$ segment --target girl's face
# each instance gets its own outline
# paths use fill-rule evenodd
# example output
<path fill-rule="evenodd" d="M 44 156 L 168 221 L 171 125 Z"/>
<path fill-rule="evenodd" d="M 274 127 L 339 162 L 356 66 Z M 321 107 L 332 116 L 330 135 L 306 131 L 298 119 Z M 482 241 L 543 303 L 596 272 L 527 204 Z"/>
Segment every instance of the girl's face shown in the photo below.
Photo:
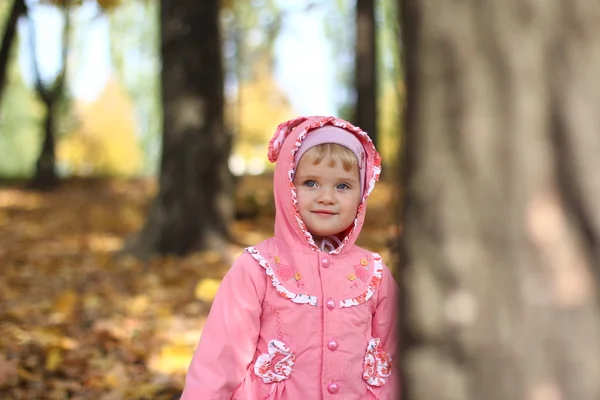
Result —
<path fill-rule="evenodd" d="M 302 157 L 297 167 L 293 182 L 297 192 L 298 202 L 297 206 L 300 214 L 309 232 L 314 235 L 323 237 L 335 235 L 347 229 L 355 219 L 360 201 L 359 168 L 355 163 L 350 170 L 346 171 L 341 164 L 341 162 L 337 162 L 330 166 L 330 157 L 328 156 L 315 165 L 310 157 Z"/>

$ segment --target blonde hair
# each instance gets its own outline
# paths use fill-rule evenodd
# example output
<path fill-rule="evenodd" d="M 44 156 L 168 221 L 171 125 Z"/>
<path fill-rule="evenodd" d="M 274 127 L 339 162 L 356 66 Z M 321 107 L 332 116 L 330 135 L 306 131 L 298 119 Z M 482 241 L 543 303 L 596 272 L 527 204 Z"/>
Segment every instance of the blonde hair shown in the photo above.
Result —
<path fill-rule="evenodd" d="M 336 163 L 340 162 L 345 171 L 349 171 L 354 167 L 358 168 L 358 161 L 353 151 L 344 146 L 334 143 L 323 143 L 312 147 L 305 152 L 303 156 L 311 159 L 314 165 L 318 164 L 327 157 L 329 157 L 329 166 L 333 167 Z"/>

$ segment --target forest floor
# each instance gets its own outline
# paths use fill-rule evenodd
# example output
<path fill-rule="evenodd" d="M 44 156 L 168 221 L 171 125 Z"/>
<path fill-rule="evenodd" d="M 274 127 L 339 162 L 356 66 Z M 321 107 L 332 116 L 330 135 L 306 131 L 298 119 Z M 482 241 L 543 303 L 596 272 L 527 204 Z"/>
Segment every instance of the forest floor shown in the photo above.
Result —
<path fill-rule="evenodd" d="M 203 323 L 220 280 L 229 266 L 218 253 L 210 252 L 195 253 L 185 257 L 156 257 L 145 263 L 129 257 L 114 258 L 126 238 L 140 228 L 144 221 L 146 210 L 155 190 L 152 182 L 115 180 L 73 180 L 63 183 L 57 191 L 45 193 L 26 191 L 15 185 L 0 186 L 0 398 L 35 400 L 107 400 L 178 399 L 183 385 L 185 372 L 202 330 Z M 244 244 L 253 244 L 272 235 L 273 220 L 271 176 L 241 178 L 238 184 L 237 202 L 244 218 L 236 220 L 231 229 L 240 243 L 230 245 L 231 259 L 241 254 Z M 379 252 L 391 264 L 390 248 L 397 233 L 394 223 L 394 187 L 380 181 L 370 199 L 367 220 L 358 244 Z"/>

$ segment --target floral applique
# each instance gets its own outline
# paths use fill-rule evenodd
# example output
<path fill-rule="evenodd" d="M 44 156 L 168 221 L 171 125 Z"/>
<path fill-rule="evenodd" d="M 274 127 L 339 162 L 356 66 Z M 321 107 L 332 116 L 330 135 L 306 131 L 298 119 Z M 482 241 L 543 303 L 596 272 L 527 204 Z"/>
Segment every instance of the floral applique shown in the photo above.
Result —
<path fill-rule="evenodd" d="M 271 265 L 257 249 L 253 247 L 249 247 L 245 249 L 255 260 L 259 265 L 265 269 L 266 274 L 270 277 L 272 285 L 274 286 L 280 296 L 293 302 L 299 304 L 308 304 L 312 306 L 317 306 L 317 296 L 299 293 L 294 293 L 287 289 L 282 283 L 285 277 L 290 276 L 286 279 L 294 279 L 299 288 L 304 286 L 304 283 L 300 280 L 295 280 L 296 276 L 302 278 L 300 274 L 296 273 L 291 266 L 281 264 L 281 260 L 277 263 L 274 256 L 272 257 L 277 269 L 277 273 L 276 274 Z M 288 269 L 282 274 L 280 268 Z"/>
<path fill-rule="evenodd" d="M 277 270 L 279 278 L 284 281 L 287 281 L 291 279 L 295 276 L 295 272 L 293 267 L 292 267 L 288 265 L 280 264 L 277 266 Z"/>
<path fill-rule="evenodd" d="M 302 280 L 302 275 L 298 272 L 297 271 L 294 277 L 294 278 L 296 282 L 297 287 L 304 287 L 304 282 Z"/>
<path fill-rule="evenodd" d="M 372 338 L 367 347 L 367 351 L 364 360 L 364 365 L 363 378 L 370 386 L 382 386 L 386 383 L 386 378 L 391 375 L 392 360 L 390 355 L 381 348 L 379 338 Z"/>
<path fill-rule="evenodd" d="M 369 271 L 369 262 L 366 258 L 362 258 L 359 265 L 356 265 L 353 267 L 355 272 L 353 273 L 363 282 L 367 282 L 370 276 Z"/>
<path fill-rule="evenodd" d="M 383 264 L 381 256 L 377 253 L 373 253 L 373 273 L 371 277 L 368 271 L 369 267 L 366 266 L 367 270 L 364 269 L 363 261 L 361 259 L 361 265 L 354 266 L 356 276 L 361 280 L 365 282 L 370 278 L 368 286 L 365 292 L 353 298 L 340 301 L 340 308 L 356 306 L 365 303 L 372 297 L 375 292 L 376 288 L 380 285 L 383 273 Z"/>
<path fill-rule="evenodd" d="M 266 256 L 271 259 L 275 265 L 275 268 L 279 277 L 282 281 L 286 281 L 293 280 L 298 288 L 305 287 L 304 282 L 300 279 L 302 279 L 302 275 L 298 272 L 291 266 L 286 264 L 281 264 L 281 258 L 279 255 L 275 255 L 271 256 L 270 254 Z"/>
<path fill-rule="evenodd" d="M 256 375 L 262 379 L 264 383 L 268 383 L 279 382 L 288 379 L 292 371 L 292 368 L 295 362 L 295 356 L 287 346 L 282 341 L 272 339 L 268 344 L 268 353 L 261 354 L 257 359 L 254 366 L 254 371 Z"/>

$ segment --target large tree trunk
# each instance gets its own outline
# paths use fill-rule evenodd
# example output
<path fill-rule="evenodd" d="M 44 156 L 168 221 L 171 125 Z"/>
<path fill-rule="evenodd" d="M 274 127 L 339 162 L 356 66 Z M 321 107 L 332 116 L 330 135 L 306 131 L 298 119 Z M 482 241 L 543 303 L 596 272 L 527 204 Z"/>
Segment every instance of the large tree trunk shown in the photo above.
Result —
<path fill-rule="evenodd" d="M 373 142 L 377 145 L 377 90 L 378 82 L 377 77 L 376 34 L 375 11 L 375 0 L 357 0 L 356 5 L 356 43 L 355 66 L 355 79 L 356 95 L 355 124 L 359 126 L 368 133 Z"/>
<path fill-rule="evenodd" d="M 6 23 L 0 49 L 0 103 L 2 100 L 3 94 L 7 79 L 7 68 L 10 57 L 10 53 L 15 37 L 18 18 L 26 12 L 25 0 L 14 0 Z"/>
<path fill-rule="evenodd" d="M 161 0 L 162 48 L 162 95 L 164 112 L 163 145 L 158 194 L 145 226 L 138 237 L 128 249 L 139 257 L 146 258 L 154 253 L 184 254 L 191 251 L 218 247 L 228 241 L 228 222 L 232 219 L 233 209 L 232 189 L 233 178 L 228 169 L 228 157 L 230 152 L 231 138 L 224 128 L 223 113 L 224 99 L 218 0 Z"/>
<path fill-rule="evenodd" d="M 598 302 L 600 258 L 600 70 L 600 2 L 580 0 L 533 1 L 519 0 L 464 2 L 404 0 L 402 12 L 407 74 L 407 191 L 402 244 L 404 257 L 400 280 L 402 290 L 403 400 L 596 400 L 600 398 L 600 312 Z"/>

